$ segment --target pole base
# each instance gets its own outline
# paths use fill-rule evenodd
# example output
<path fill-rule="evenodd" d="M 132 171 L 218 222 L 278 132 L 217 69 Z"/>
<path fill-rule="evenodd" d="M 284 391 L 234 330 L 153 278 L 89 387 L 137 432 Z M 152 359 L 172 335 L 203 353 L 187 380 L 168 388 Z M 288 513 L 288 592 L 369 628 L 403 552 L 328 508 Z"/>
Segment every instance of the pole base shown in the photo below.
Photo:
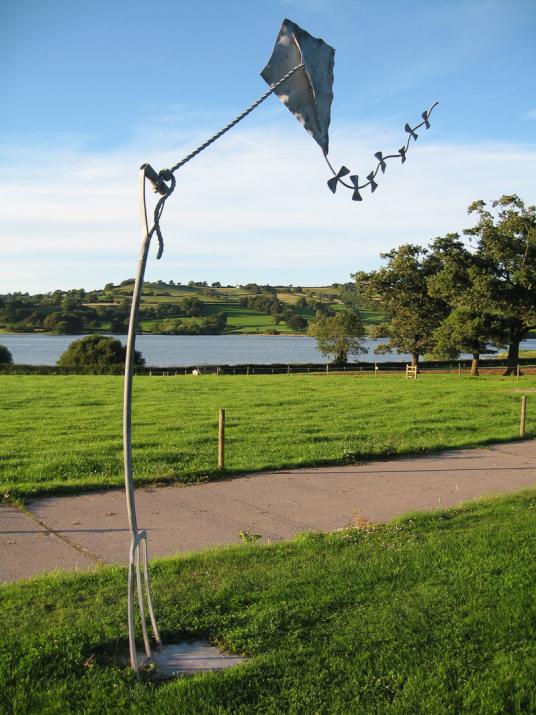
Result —
<path fill-rule="evenodd" d="M 161 646 L 155 649 L 150 657 L 138 652 L 138 669 L 151 668 L 155 678 L 165 680 L 174 678 L 183 675 L 227 669 L 246 661 L 245 657 L 224 654 L 209 642 L 204 640 L 195 641 Z"/>

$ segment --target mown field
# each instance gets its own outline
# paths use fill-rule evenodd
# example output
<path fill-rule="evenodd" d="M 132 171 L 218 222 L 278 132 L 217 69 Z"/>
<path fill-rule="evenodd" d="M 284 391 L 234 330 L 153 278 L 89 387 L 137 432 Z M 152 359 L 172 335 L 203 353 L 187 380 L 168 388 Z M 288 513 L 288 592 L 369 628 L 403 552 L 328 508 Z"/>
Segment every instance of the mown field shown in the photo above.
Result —
<path fill-rule="evenodd" d="M 224 672 L 198 675 L 158 684 L 146 673 L 137 680 L 126 666 L 126 571 L 108 567 L 91 574 L 48 576 L 0 588 L 0 711 L 16 715 L 47 713 L 235 715 L 337 713 L 341 714 L 476 713 L 487 715 L 536 712 L 536 492 L 523 495 L 476 503 L 451 511 L 410 516 L 384 527 L 346 530 L 329 535 L 305 534 L 290 542 L 266 546 L 248 544 L 153 563 L 151 569 L 156 612 L 164 642 L 171 643 L 184 638 L 207 637 L 228 651 L 249 656 L 248 662 Z M 509 393 L 493 391 L 496 401 L 508 401 Z"/>
<path fill-rule="evenodd" d="M 376 457 L 476 445 L 518 437 L 521 391 L 535 391 L 536 377 L 524 376 L 519 380 L 490 376 L 458 379 L 457 375 L 425 376 L 414 383 L 399 376 L 378 377 L 343 374 L 300 375 L 135 377 L 134 387 L 133 426 L 135 478 L 138 484 L 217 478 L 217 409 L 226 408 L 226 467 L 229 474 L 291 466 L 354 462 Z M 1 375 L 0 380 L 0 493 L 10 498 L 120 486 L 123 482 L 121 432 L 122 378 L 113 376 L 39 376 Z M 528 433 L 533 436 L 536 430 L 529 397 Z"/>

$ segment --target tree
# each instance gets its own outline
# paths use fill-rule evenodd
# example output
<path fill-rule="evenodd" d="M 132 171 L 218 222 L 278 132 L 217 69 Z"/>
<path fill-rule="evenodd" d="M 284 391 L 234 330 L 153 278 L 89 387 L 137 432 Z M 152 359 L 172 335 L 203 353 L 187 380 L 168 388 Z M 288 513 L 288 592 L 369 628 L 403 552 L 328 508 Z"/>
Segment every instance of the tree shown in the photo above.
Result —
<path fill-rule="evenodd" d="M 448 309 L 444 301 L 429 295 L 427 281 L 439 268 L 436 257 L 420 246 L 409 244 L 405 244 L 380 256 L 389 262 L 381 269 L 369 273 L 359 272 L 354 275 L 359 295 L 364 295 L 372 302 L 379 303 L 385 314 L 385 319 L 383 323 L 375 327 L 372 334 L 378 337 L 388 337 L 387 342 L 379 345 L 374 351 L 381 354 L 391 352 L 395 349 L 397 353 L 409 353 L 412 357 L 412 365 L 417 366 L 420 355 L 430 351 L 433 347 L 433 332 L 448 313 Z"/>
<path fill-rule="evenodd" d="M 44 327 L 47 331 L 58 334 L 76 334 L 81 332 L 83 327 L 83 319 L 80 313 L 76 312 L 71 312 L 57 311 L 50 314 L 44 319 L 43 324 Z"/>
<path fill-rule="evenodd" d="M 503 327 L 503 323 L 493 314 L 484 312 L 480 313 L 465 307 L 459 307 L 454 309 L 434 332 L 434 342 L 433 355 L 444 358 L 457 358 L 460 351 L 472 353 L 471 376 L 479 376 L 479 358 L 482 353 L 495 352 L 494 345 L 500 344 L 500 338 Z"/>
<path fill-rule="evenodd" d="M 89 335 L 72 342 L 57 362 L 58 366 L 64 367 L 81 368 L 87 371 L 96 372 L 108 371 L 111 367 L 125 364 L 126 354 L 126 347 L 118 340 L 107 336 L 97 335 Z M 138 366 L 143 366 L 145 361 L 139 352 L 135 351 L 134 363 Z"/>
<path fill-rule="evenodd" d="M 338 294 L 339 302 L 341 302 L 352 312 L 357 314 L 359 313 L 360 301 L 356 283 L 348 282 L 350 283 L 338 284 Z"/>
<path fill-rule="evenodd" d="M 179 304 L 180 314 L 192 317 L 198 317 L 202 315 L 203 311 L 204 305 L 202 301 L 196 297 L 190 297 L 188 296 L 180 300 Z"/>
<path fill-rule="evenodd" d="M 464 233 L 476 239 L 476 253 L 488 268 L 489 276 L 487 289 L 490 308 L 503 319 L 507 335 L 508 351 L 508 367 L 505 374 L 512 374 L 518 362 L 520 342 L 525 338 L 529 331 L 536 328 L 536 206 L 525 207 L 524 203 L 516 194 L 503 196 L 491 204 L 493 211 L 488 210 L 485 201 L 479 200 L 469 206 L 468 213 L 478 215 L 478 223 L 473 227 L 465 230 Z"/>
<path fill-rule="evenodd" d="M 63 312 L 71 312 L 80 309 L 82 305 L 81 301 L 76 297 L 72 295 L 65 295 L 61 302 L 61 308 Z"/>
<path fill-rule="evenodd" d="M 11 353 L 6 346 L 0 344 L 0 364 L 11 364 L 13 363 L 13 359 Z"/>
<path fill-rule="evenodd" d="M 112 333 L 119 334 L 123 334 L 128 332 L 128 325 L 127 318 L 120 315 L 116 315 L 111 318 L 110 325 L 110 329 Z"/>
<path fill-rule="evenodd" d="M 285 321 L 289 327 L 296 331 L 301 331 L 305 330 L 308 326 L 308 321 L 303 317 L 294 313 L 285 318 Z"/>
<path fill-rule="evenodd" d="M 316 339 L 318 350 L 324 355 L 332 355 L 334 364 L 346 364 L 349 354 L 367 353 L 367 349 L 361 344 L 365 334 L 361 320 L 358 316 L 343 310 L 332 317 L 323 317 L 309 324 L 309 334 Z"/>
<path fill-rule="evenodd" d="M 485 352 L 493 352 L 493 346 L 504 343 L 504 321 L 492 310 L 492 302 L 489 290 L 489 269 L 487 263 L 476 253 L 469 250 L 460 239 L 459 234 L 448 234 L 447 236 L 438 238 L 432 243 L 431 250 L 441 267 L 437 272 L 428 279 L 429 294 L 445 301 L 452 311 L 434 332 L 433 337 L 434 341 L 433 354 L 439 357 L 458 357 L 460 351 L 470 352 L 472 356 L 471 375 L 478 376 L 478 366 L 480 355 Z"/>

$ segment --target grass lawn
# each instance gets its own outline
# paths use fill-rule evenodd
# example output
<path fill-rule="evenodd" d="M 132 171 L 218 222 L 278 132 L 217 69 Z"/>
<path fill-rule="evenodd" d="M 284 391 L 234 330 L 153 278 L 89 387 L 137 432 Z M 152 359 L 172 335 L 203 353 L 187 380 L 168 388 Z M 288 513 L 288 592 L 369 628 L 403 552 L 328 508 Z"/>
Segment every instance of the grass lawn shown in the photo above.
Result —
<path fill-rule="evenodd" d="M 282 333 L 293 333 L 292 329 L 288 327 L 285 323 L 275 324 L 274 316 L 247 308 L 237 303 L 224 304 L 220 303 L 205 303 L 205 314 L 210 315 L 222 311 L 227 315 L 227 327 L 226 332 L 247 333 L 251 333 L 257 331 L 260 333 L 265 333 L 269 330 L 274 329 Z"/>
<path fill-rule="evenodd" d="M 248 662 L 225 672 L 198 675 L 156 685 L 146 673 L 138 680 L 119 662 L 127 654 L 125 569 L 106 567 L 92 574 L 48 576 L 0 588 L 0 711 L 8 713 L 118 713 L 220 715 L 341 713 L 346 714 L 469 713 L 494 714 L 536 712 L 536 492 L 474 504 L 453 511 L 414 515 L 378 528 L 346 530 L 329 535 L 303 535 L 290 542 L 264 546 L 250 544 L 155 562 L 151 568 L 156 611 L 164 642 L 207 636 L 228 651 L 249 656 Z"/>
<path fill-rule="evenodd" d="M 519 358 L 529 359 L 533 359 L 532 358 L 536 359 L 536 350 L 519 350 Z M 497 354 L 497 358 L 507 359 L 509 353 L 505 352 L 501 352 Z"/>
<path fill-rule="evenodd" d="M 231 473 L 284 467 L 361 461 L 367 458 L 483 444 L 487 442 L 514 439 L 518 434 L 521 390 L 536 390 L 536 377 L 525 376 L 518 380 L 493 376 L 458 379 L 456 375 L 428 376 L 413 382 L 398 376 L 362 377 L 342 374 L 319 375 L 135 377 L 134 387 L 133 430 L 135 478 L 139 484 L 178 480 L 187 482 L 217 476 L 217 409 L 226 408 L 226 467 Z M 35 376 L 1 375 L 0 380 L 0 493 L 22 498 L 37 494 L 78 491 L 123 485 L 121 439 L 122 378 L 113 376 Z M 536 432 L 529 398 L 528 431 L 531 436 Z"/>

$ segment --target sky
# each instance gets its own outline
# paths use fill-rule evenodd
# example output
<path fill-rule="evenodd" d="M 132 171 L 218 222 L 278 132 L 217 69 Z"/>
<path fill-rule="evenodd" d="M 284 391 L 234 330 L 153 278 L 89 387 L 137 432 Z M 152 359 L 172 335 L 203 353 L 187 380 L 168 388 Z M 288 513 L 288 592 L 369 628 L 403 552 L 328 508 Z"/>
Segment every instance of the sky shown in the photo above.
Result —
<path fill-rule="evenodd" d="M 3 0 L 0 4 L 0 293 L 78 288 L 93 289 L 134 276 L 141 239 L 138 198 L 138 169 L 147 160 L 157 170 L 171 166 L 228 122 L 267 89 L 259 73 L 269 58 L 282 21 L 286 16 L 336 49 L 329 158 L 364 177 L 375 165 L 374 152 L 397 150 L 405 141 L 404 123 L 417 124 L 423 110 L 438 100 L 429 131 L 422 130 L 404 165 L 391 161 L 374 194 L 364 191 L 364 201 L 355 203 L 346 189 L 332 195 L 325 182 L 331 177 L 318 146 L 276 97 L 271 97 L 228 134 L 176 173 L 177 187 L 167 203 L 162 221 L 166 250 L 158 262 L 152 246 L 146 277 L 150 280 L 321 285 L 350 280 L 351 272 L 378 268 L 381 253 L 408 242 L 425 245 L 435 237 L 470 226 L 474 220 L 466 211 L 471 201 L 516 193 L 529 204 L 536 204 L 536 2 L 532 0 L 376 0 L 249 0 L 161 0 L 157 3 L 128 0 Z"/>

